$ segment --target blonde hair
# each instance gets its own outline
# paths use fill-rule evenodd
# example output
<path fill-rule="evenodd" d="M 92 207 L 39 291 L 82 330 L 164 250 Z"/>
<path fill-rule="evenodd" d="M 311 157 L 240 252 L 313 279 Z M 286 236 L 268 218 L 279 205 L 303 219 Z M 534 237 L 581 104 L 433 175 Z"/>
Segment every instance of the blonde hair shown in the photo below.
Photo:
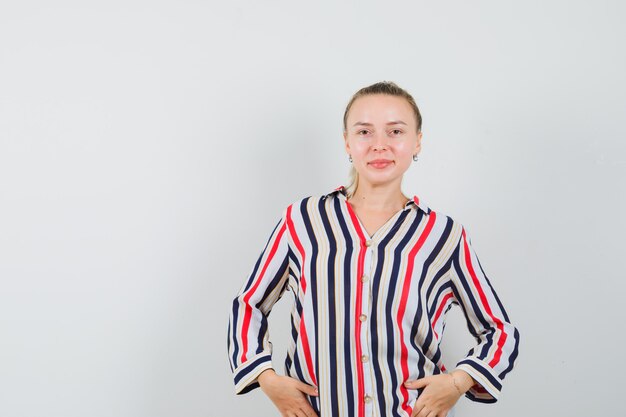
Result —
<path fill-rule="evenodd" d="M 407 91 L 403 89 L 393 82 L 389 81 L 382 81 L 360 89 L 352 96 L 346 107 L 343 118 L 343 132 L 347 133 L 347 119 L 349 111 L 356 99 L 365 96 L 377 94 L 382 94 L 401 97 L 407 100 L 413 111 L 416 119 L 417 132 L 420 133 L 422 126 L 422 117 L 414 99 Z M 358 186 L 358 173 L 352 164 L 348 176 L 348 182 L 345 188 L 348 199 L 354 194 Z"/>

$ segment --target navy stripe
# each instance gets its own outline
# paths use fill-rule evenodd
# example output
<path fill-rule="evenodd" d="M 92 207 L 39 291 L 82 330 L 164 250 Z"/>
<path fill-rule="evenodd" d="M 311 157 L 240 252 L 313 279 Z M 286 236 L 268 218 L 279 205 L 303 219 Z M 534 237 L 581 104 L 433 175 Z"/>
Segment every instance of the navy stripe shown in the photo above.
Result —
<path fill-rule="evenodd" d="M 240 381 L 258 366 L 262 364 L 267 362 L 271 362 L 271 357 L 263 356 L 258 358 L 254 361 L 247 365 L 244 369 L 239 372 L 235 374 L 234 379 L 235 385 Z"/>
<path fill-rule="evenodd" d="M 249 276 L 247 281 L 243 292 L 247 292 L 250 288 L 255 279 L 260 272 L 259 269 L 260 265 L 265 253 L 269 250 L 269 243 L 271 242 L 271 238 L 274 234 L 280 225 L 284 220 L 282 217 L 276 224 L 271 232 L 270 236 L 266 242 L 264 247 L 257 259 L 252 272 Z"/>
<path fill-rule="evenodd" d="M 471 366 L 480 372 L 497 390 L 501 390 L 501 383 L 497 379 L 493 377 L 492 373 L 479 363 L 466 359 L 459 361 L 458 365 L 467 364 Z"/>
<path fill-rule="evenodd" d="M 460 264 L 459 253 L 462 249 L 461 245 L 455 249 L 453 265 L 454 268 L 465 293 L 470 295 L 473 291 L 470 287 L 469 282 L 472 278 L 465 275 Z M 465 300 L 459 298 L 458 300 L 463 310 L 468 310 L 470 309 L 476 312 L 476 316 L 483 327 L 490 327 L 488 322 L 479 306 L 479 300 L 472 297 L 469 298 L 470 306 L 466 306 Z M 479 332 L 475 329 L 473 329 L 472 334 L 476 334 Z M 473 326 L 469 321 L 467 325 Z"/>
<path fill-rule="evenodd" d="M 329 257 L 327 265 L 327 287 L 328 323 L 329 345 L 323 347 L 328 350 L 330 364 L 335 366 L 329 366 L 330 380 L 336 381 L 338 372 L 337 365 L 337 341 L 342 339 L 337 334 L 337 328 L 336 323 L 337 317 L 335 309 L 336 308 L 335 289 L 335 261 L 337 254 L 337 243 L 333 233 L 328 215 L 325 208 L 325 200 L 321 199 L 318 208 L 321 220 L 325 229 L 329 247 Z M 339 416 L 339 396 L 337 384 L 330 385 L 330 399 L 332 415 Z"/>
<path fill-rule="evenodd" d="M 313 315 L 312 319 L 314 324 L 314 334 L 318 334 L 318 323 L 317 319 L 318 315 L 317 296 L 317 263 L 319 248 L 317 237 L 313 231 L 311 221 L 307 209 L 307 204 L 311 198 L 307 198 L 302 201 L 300 207 L 301 215 L 306 229 L 311 247 L 311 254 L 309 259 L 310 271 L 308 278 L 308 284 L 307 289 L 311 298 L 312 302 Z M 312 358 L 314 365 L 315 379 L 319 374 L 319 356 L 318 358 L 319 346 L 317 343 L 317 338 L 310 338 L 308 343 L 315 343 L 315 357 Z M 310 332 L 310 329 L 306 331 Z"/>
<path fill-rule="evenodd" d="M 239 298 L 235 298 L 232 303 L 231 312 L 229 323 L 233 324 L 228 326 L 231 331 L 229 333 L 228 347 L 230 350 L 231 342 L 233 346 L 233 352 L 230 358 L 231 368 L 234 368 L 234 364 L 238 363 L 239 351 L 240 344 L 235 342 L 237 339 L 237 335 L 236 328 L 237 330 L 238 313 L 240 302 Z"/>
<path fill-rule="evenodd" d="M 480 259 L 476 258 L 480 269 L 485 278 L 485 281 L 488 285 L 493 294 L 494 297 L 497 302 L 497 303 L 506 322 L 510 321 L 507 313 L 502 303 L 501 302 L 499 297 L 495 291 L 487 275 L 484 270 L 480 261 Z"/>
<path fill-rule="evenodd" d="M 277 271 L 271 279 L 266 291 L 256 304 L 255 307 L 259 308 L 266 300 L 267 298 L 274 290 L 280 283 L 280 282 L 284 277 L 287 272 L 289 262 L 288 258 L 284 258 L 283 262 Z M 281 295 L 284 290 L 284 285 L 280 292 L 278 299 Z"/>
<path fill-rule="evenodd" d="M 334 202 L 334 213 L 336 214 L 344 239 L 346 249 L 343 265 L 344 291 L 343 296 L 344 306 L 350 306 L 351 291 L 353 279 L 352 278 L 351 260 L 355 251 L 353 245 L 353 239 L 349 231 L 345 220 L 343 214 L 340 200 L 336 199 Z M 350 403 L 355 403 L 355 399 L 352 393 L 355 391 L 353 376 L 353 360 L 350 353 L 350 349 L 344 348 L 344 362 L 345 366 L 344 373 L 345 383 L 346 401 Z M 349 344 L 352 339 L 352 319 L 351 314 L 344 314 L 344 332 L 343 337 L 344 343 Z M 353 417 L 356 413 L 356 406 L 350 408 L 348 416 Z"/>
<path fill-rule="evenodd" d="M 519 330 L 516 328 L 513 335 L 515 341 L 513 350 L 512 351 L 510 355 L 509 363 L 508 367 L 503 370 L 498 376 L 502 379 L 513 369 L 513 364 L 517 358 L 518 354 L 519 344 L 520 339 Z"/>

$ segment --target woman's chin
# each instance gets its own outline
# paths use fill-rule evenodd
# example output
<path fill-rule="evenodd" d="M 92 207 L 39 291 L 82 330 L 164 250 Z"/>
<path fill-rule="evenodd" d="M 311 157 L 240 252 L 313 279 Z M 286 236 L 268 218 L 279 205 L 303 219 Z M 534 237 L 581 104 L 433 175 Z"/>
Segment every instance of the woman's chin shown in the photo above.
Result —
<path fill-rule="evenodd" d="M 373 186 L 382 186 L 390 184 L 394 182 L 399 177 L 391 173 L 384 175 L 381 172 L 377 175 L 359 175 L 359 181 L 362 179 L 368 183 Z"/>

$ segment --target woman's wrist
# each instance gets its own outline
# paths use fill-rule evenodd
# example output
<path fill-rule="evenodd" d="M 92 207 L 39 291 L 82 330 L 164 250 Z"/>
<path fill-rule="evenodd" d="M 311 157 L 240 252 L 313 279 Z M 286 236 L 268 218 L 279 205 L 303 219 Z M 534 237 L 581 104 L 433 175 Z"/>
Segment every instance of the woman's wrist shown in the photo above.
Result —
<path fill-rule="evenodd" d="M 476 382 L 465 370 L 457 369 L 450 373 L 453 380 L 454 385 L 460 395 L 465 394 L 472 386 L 476 384 Z"/>
<path fill-rule="evenodd" d="M 263 381 L 264 381 L 276 375 L 276 374 L 273 368 L 268 368 L 261 372 L 257 378 L 258 383 L 263 386 Z"/>

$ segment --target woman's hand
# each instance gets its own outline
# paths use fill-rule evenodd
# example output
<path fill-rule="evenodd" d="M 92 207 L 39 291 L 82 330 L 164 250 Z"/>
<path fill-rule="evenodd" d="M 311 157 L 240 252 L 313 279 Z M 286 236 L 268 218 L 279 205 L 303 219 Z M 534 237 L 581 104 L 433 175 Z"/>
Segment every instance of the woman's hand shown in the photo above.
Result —
<path fill-rule="evenodd" d="M 416 380 L 410 380 L 405 382 L 405 387 L 413 389 L 425 388 L 414 405 L 411 417 L 446 417 L 447 413 L 464 393 L 474 384 L 474 380 L 464 371 L 458 370 L 448 374 L 441 374 L 429 376 Z"/>
<path fill-rule="evenodd" d="M 290 377 L 277 375 L 273 369 L 269 369 L 260 374 L 258 381 L 262 390 L 270 399 L 284 417 L 317 417 L 317 415 L 304 395 L 317 396 L 318 392 L 317 388 Z"/>

